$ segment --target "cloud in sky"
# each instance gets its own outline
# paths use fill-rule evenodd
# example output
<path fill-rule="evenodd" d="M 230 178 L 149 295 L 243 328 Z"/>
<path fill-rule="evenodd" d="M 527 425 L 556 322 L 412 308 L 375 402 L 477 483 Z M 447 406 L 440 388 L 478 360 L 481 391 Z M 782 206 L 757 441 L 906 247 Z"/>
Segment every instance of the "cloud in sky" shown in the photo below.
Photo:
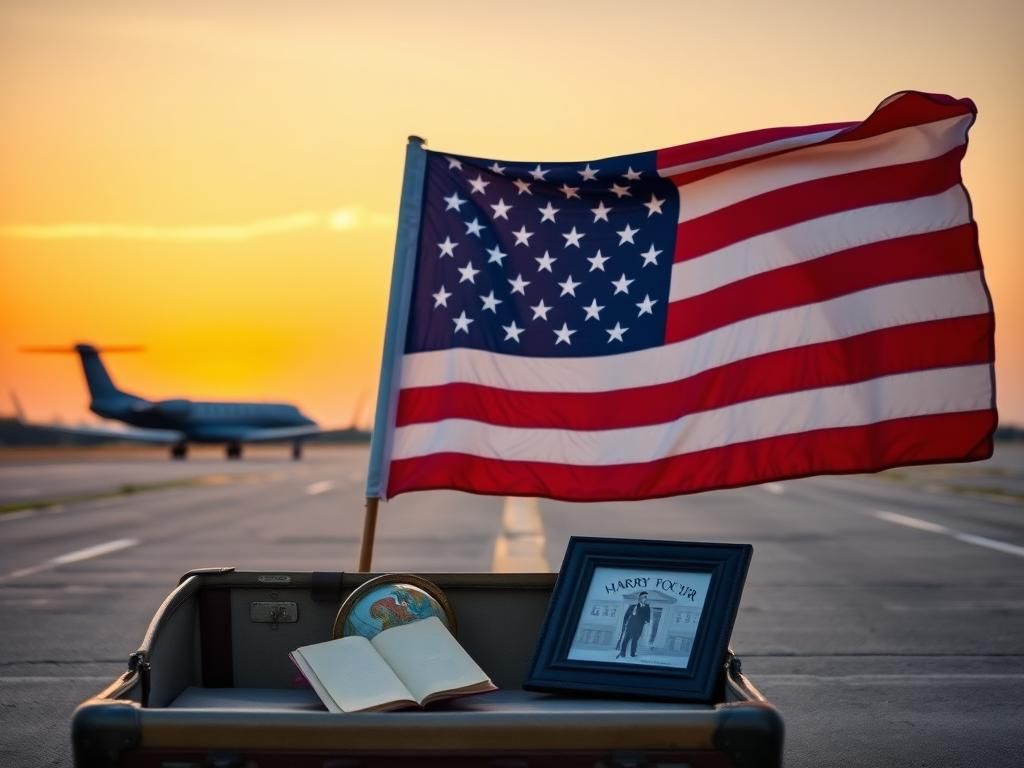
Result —
<path fill-rule="evenodd" d="M 191 226 L 185 225 L 157 226 L 142 224 L 79 222 L 39 225 L 17 225 L 0 227 L 0 237 L 15 239 L 42 240 L 67 240 L 100 239 L 130 241 L 204 242 L 234 242 L 320 229 L 339 232 L 367 229 L 394 228 L 395 216 L 367 210 L 359 206 L 339 208 L 328 212 L 307 211 L 236 224 Z"/>

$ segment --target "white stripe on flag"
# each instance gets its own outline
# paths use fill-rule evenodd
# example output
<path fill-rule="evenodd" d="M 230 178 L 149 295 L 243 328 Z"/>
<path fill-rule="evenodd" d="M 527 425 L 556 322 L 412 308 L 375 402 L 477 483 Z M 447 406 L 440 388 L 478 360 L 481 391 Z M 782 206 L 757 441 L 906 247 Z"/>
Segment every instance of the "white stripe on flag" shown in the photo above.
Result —
<path fill-rule="evenodd" d="M 669 301 L 677 301 L 704 293 L 743 278 L 814 259 L 854 247 L 901 237 L 944 230 L 970 222 L 970 207 L 962 187 L 957 185 L 937 195 L 901 202 L 864 207 L 824 216 L 752 237 L 698 257 L 673 264 Z"/>
<path fill-rule="evenodd" d="M 680 188 L 679 223 L 685 222 L 741 201 L 767 192 L 818 179 L 938 157 L 965 142 L 967 129 L 974 116 L 967 115 L 900 129 L 860 140 L 813 146 L 746 164 L 685 185 Z"/>
<path fill-rule="evenodd" d="M 467 348 L 460 348 L 411 354 L 402 359 L 401 388 L 433 386 L 462 382 L 525 392 L 600 392 L 672 382 L 752 356 L 804 345 L 838 340 L 873 331 L 912 323 L 983 314 L 990 310 L 979 272 L 968 272 L 883 285 L 822 302 L 753 317 L 684 341 L 636 352 L 592 358 L 534 358 L 505 355 Z"/>
<path fill-rule="evenodd" d="M 659 169 L 658 174 L 663 177 L 694 171 L 704 168 L 756 157 L 763 155 L 813 144 L 826 140 L 839 133 L 842 129 L 824 131 L 794 136 L 765 143 L 705 159 Z"/>
<path fill-rule="evenodd" d="M 861 426 L 899 418 L 990 409 L 991 405 L 991 369 L 987 364 L 948 369 L 929 370 L 879 378 L 856 384 L 800 391 L 751 401 L 686 416 L 663 424 L 626 429 L 581 431 L 501 427 L 460 418 L 401 427 L 395 430 L 393 459 L 407 459 L 445 451 L 502 460 L 546 462 L 584 466 L 607 466 L 644 462 L 747 441 L 828 428 Z"/>

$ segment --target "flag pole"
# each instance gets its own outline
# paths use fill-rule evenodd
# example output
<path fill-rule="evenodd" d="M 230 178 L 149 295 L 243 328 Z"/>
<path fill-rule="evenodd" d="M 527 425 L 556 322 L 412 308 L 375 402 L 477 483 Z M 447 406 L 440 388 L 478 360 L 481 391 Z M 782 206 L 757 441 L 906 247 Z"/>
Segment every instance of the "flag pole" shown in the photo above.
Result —
<path fill-rule="evenodd" d="M 399 372 L 410 308 L 412 288 L 418 246 L 427 156 L 424 148 L 425 140 L 417 136 L 408 136 L 396 240 L 376 408 L 372 434 L 367 481 L 363 534 L 360 551 L 359 570 L 366 573 L 371 567 L 379 500 L 386 495 L 395 409 L 399 384 Z"/>
<path fill-rule="evenodd" d="M 379 500 L 375 497 L 367 497 L 364 514 L 364 522 L 359 561 L 359 572 L 368 572 L 371 566 Z"/>

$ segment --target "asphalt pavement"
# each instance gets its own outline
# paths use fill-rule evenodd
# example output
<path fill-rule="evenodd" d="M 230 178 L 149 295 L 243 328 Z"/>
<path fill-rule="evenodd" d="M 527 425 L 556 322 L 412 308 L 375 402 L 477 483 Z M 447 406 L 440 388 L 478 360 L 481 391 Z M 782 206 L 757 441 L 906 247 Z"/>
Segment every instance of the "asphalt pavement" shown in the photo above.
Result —
<path fill-rule="evenodd" d="M 645 502 L 608 504 L 574 504 L 439 492 L 406 495 L 381 507 L 373 570 L 417 571 L 557 570 L 570 535 L 750 542 L 755 552 L 732 641 L 746 672 L 780 710 L 786 722 L 787 766 L 1019 766 L 1024 743 L 1024 596 L 1024 444 L 1001 444 L 987 463 L 902 469 L 871 476 L 822 477 Z M 291 462 L 284 450 L 267 447 L 248 452 L 245 461 L 226 462 L 219 452 L 197 452 L 186 462 L 170 462 L 162 452 L 88 450 L 0 453 L 0 578 L 0 764 L 5 766 L 70 765 L 68 720 L 75 705 L 121 673 L 159 603 L 186 569 L 220 564 L 251 570 L 356 570 L 362 525 L 366 448 L 310 447 L 303 462 Z"/>

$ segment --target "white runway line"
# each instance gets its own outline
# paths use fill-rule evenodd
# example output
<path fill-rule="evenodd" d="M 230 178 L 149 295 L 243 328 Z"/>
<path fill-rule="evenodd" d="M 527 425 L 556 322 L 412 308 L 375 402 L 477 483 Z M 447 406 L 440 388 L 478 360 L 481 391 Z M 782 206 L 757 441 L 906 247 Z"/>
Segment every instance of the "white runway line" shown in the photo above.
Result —
<path fill-rule="evenodd" d="M 962 542 L 991 549 L 1024 558 L 1024 547 L 1005 542 L 971 534 L 960 532 L 942 525 L 896 513 L 879 510 L 871 512 L 875 517 L 884 521 L 924 531 L 948 536 Z"/>
<path fill-rule="evenodd" d="M 323 481 L 318 481 L 311 484 L 307 487 L 305 493 L 311 496 L 318 495 L 329 491 L 334 488 L 334 482 L 329 480 L 321 480 Z"/>
<path fill-rule="evenodd" d="M 501 529 L 495 541 L 491 571 L 497 573 L 534 572 L 546 573 L 552 570 L 544 555 L 545 536 L 537 498 L 506 497 L 503 508 Z"/>
<path fill-rule="evenodd" d="M 68 564 L 98 557 L 139 545 L 139 541 L 135 539 L 118 539 L 71 552 L 48 560 L 38 565 L 17 570 L 1 577 L 0 580 L 15 579 L 34 574 Z"/>
<path fill-rule="evenodd" d="M 1019 556 L 1024 557 L 1024 547 L 1019 546 L 980 536 L 963 533 L 956 533 L 953 537 L 961 541 Z"/>
<path fill-rule="evenodd" d="M 33 516 L 39 511 L 36 509 L 27 509 L 1 515 L 0 516 L 0 522 L 6 522 Z"/>
<path fill-rule="evenodd" d="M 896 513 L 878 510 L 873 513 L 875 517 L 896 524 L 921 530 L 935 533 L 946 534 L 950 534 L 950 529 L 940 525 Z"/>

